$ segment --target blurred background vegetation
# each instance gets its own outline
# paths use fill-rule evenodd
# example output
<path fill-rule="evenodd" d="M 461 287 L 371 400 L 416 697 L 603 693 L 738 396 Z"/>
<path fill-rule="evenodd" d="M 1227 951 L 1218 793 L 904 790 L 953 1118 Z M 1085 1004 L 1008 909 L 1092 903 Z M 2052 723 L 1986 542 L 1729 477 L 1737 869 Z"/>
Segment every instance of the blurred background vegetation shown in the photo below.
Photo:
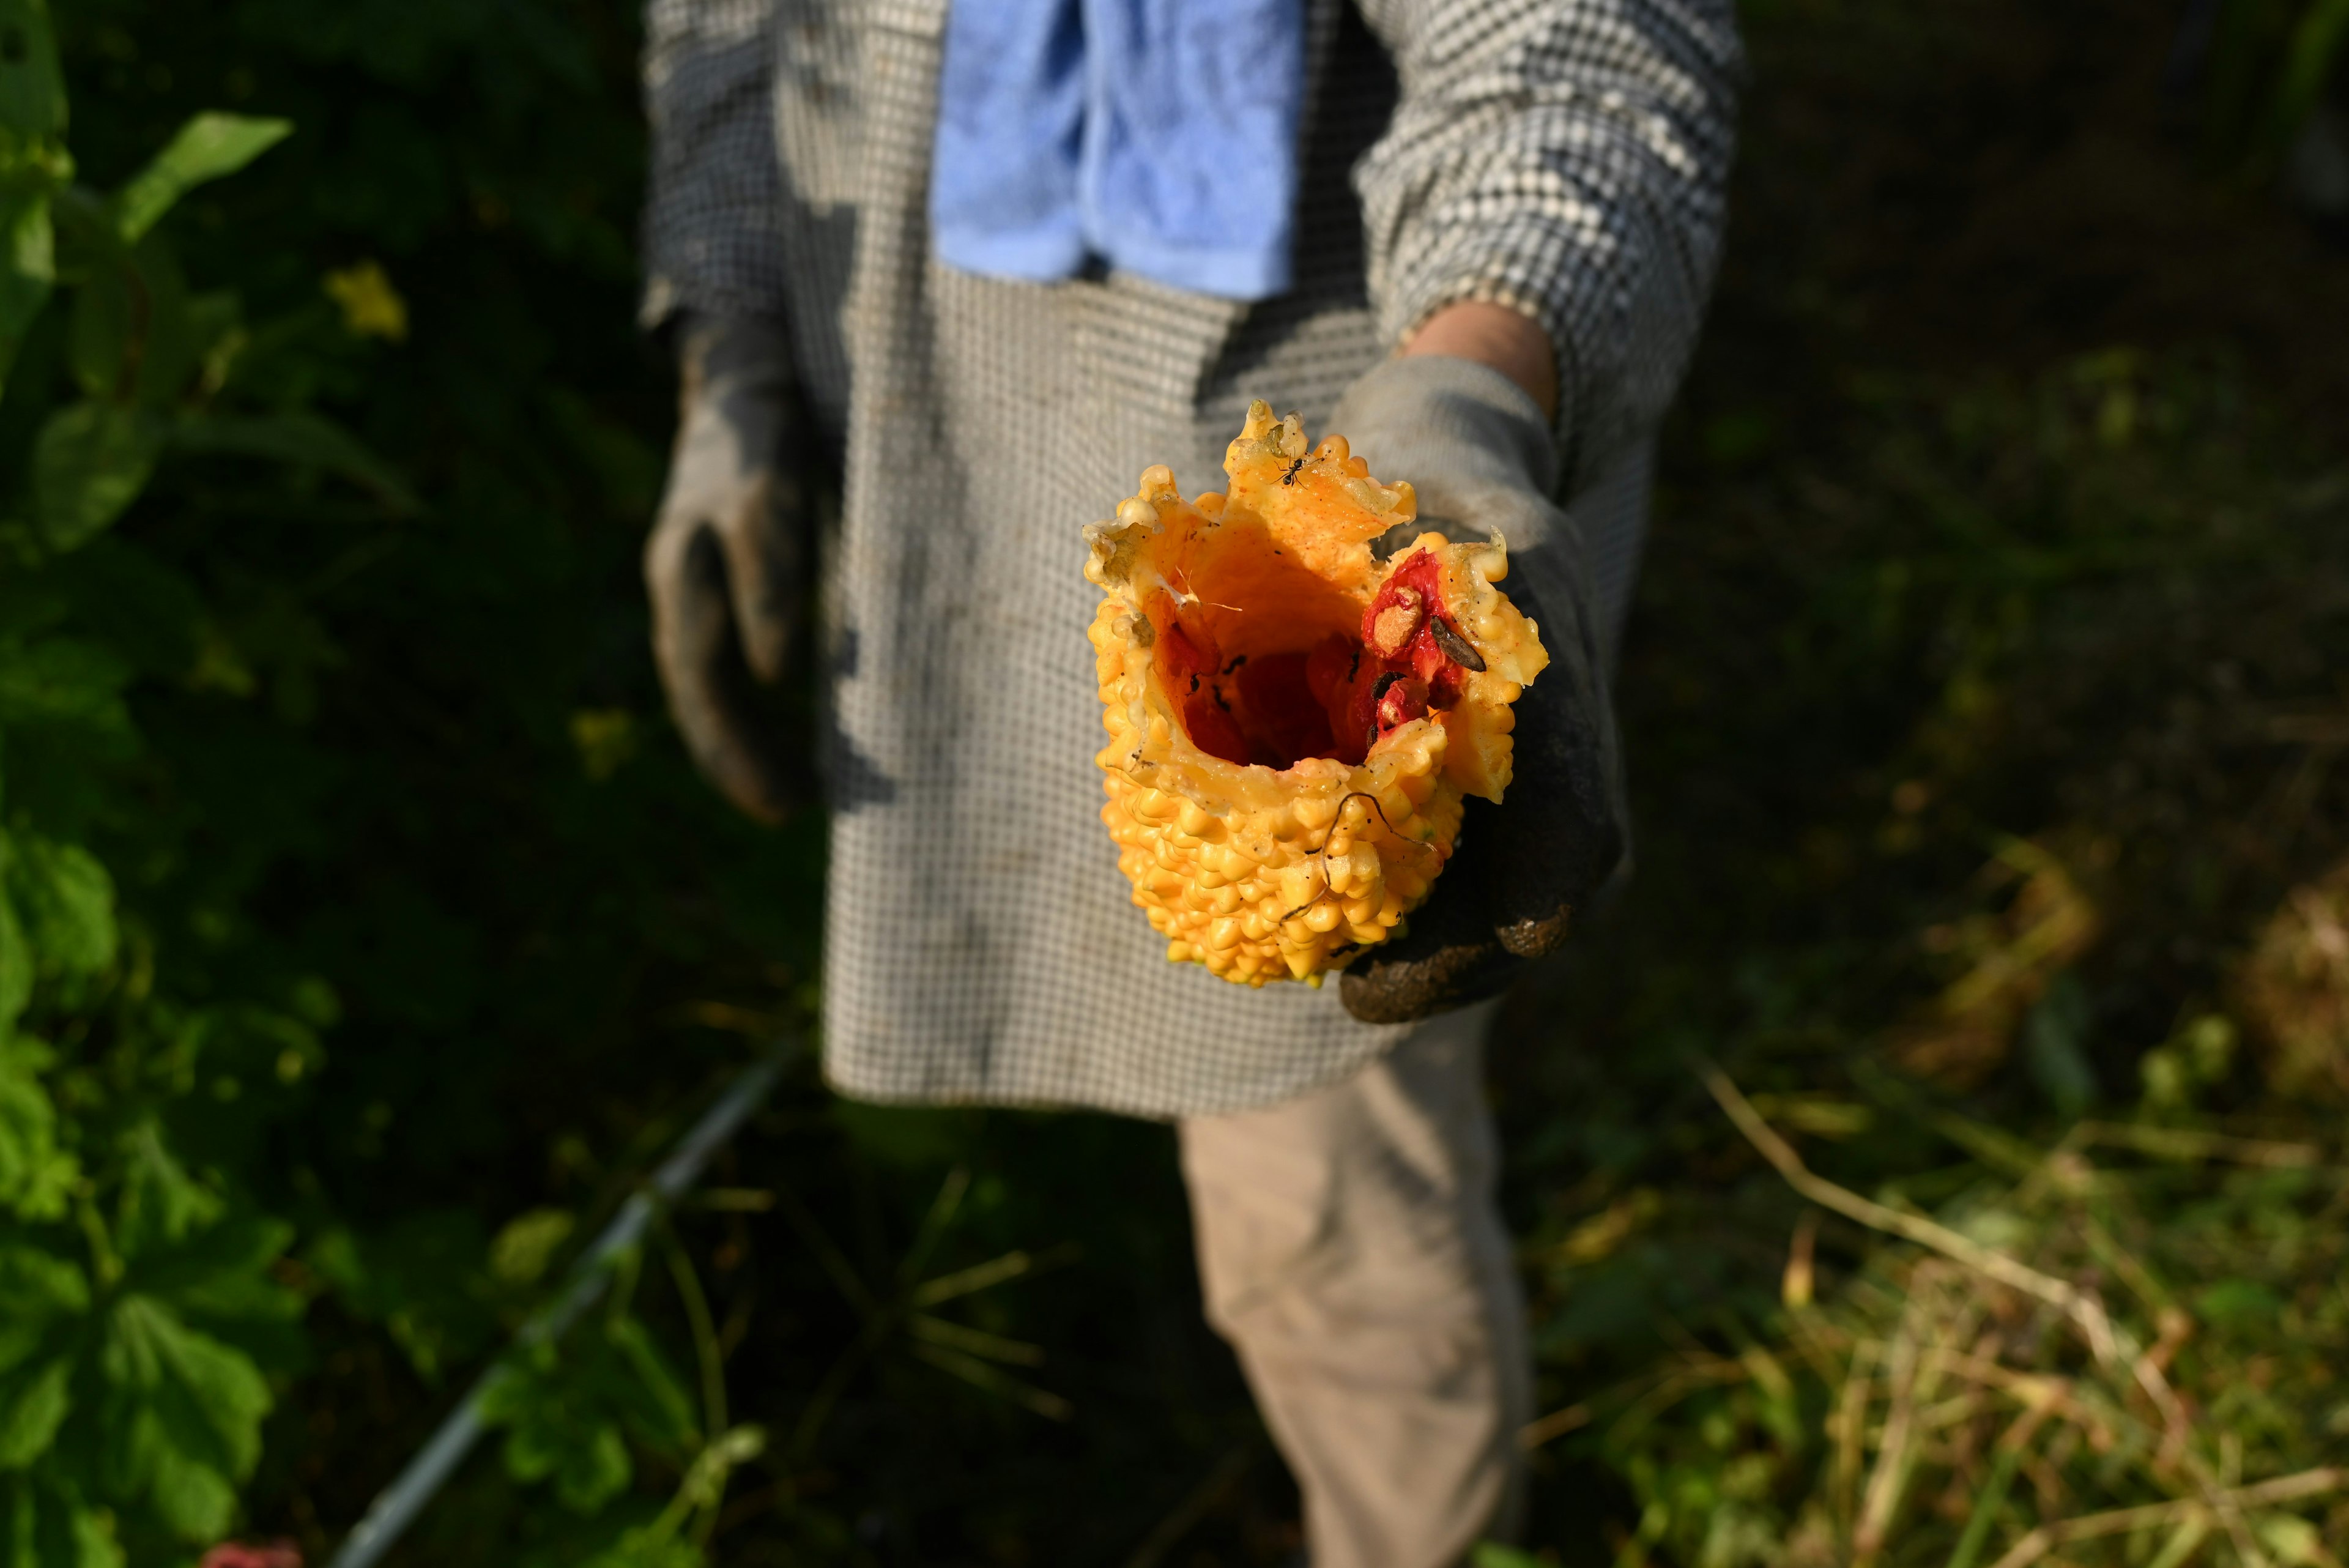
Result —
<path fill-rule="evenodd" d="M 1730 252 L 1708 340 L 1674 426 L 1621 688 L 1642 831 L 1635 889 L 1507 1014 L 1494 1065 L 1543 1365 L 1533 1561 L 1623 1564 L 2337 1563 L 2349 1539 L 2349 814 L 2337 765 L 2349 742 L 2349 142 L 2336 102 L 2343 4 L 1758 0 L 1745 7 L 1754 65 Z M 660 476 L 672 385 L 631 324 L 642 147 L 627 0 L 0 1 L 0 1556 L 11 1564 L 186 1563 L 228 1535 L 324 1556 L 718 1085 L 814 1003 L 822 824 L 768 834 L 731 819 L 683 763 L 651 682 L 635 556 Z M 1283 1564 L 1296 1550 L 1295 1502 L 1226 1354 L 1200 1324 L 1168 1133 L 1102 1117 L 873 1110 L 829 1099 L 807 1063 L 587 1318 L 507 1383 L 497 1432 L 395 1557 L 408 1563 Z"/>

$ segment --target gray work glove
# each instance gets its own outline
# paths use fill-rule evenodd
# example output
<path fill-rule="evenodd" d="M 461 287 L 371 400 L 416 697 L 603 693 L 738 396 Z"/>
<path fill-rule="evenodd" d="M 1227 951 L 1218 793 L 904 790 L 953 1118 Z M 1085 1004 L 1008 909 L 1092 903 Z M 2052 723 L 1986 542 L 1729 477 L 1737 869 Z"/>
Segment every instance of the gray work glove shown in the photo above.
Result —
<path fill-rule="evenodd" d="M 698 767 L 740 809 L 762 821 L 780 821 L 796 802 L 798 772 L 756 687 L 780 682 L 794 641 L 804 597 L 804 500 L 792 443 L 797 431 L 787 343 L 781 324 L 766 319 L 688 317 L 677 330 L 681 372 L 680 419 L 665 493 L 644 553 L 644 569 L 652 607 L 654 656 L 674 720 Z"/>
<path fill-rule="evenodd" d="M 1353 383 L 1330 421 L 1381 482 L 1410 481 L 1418 491 L 1419 522 L 1409 531 L 1439 530 L 1459 540 L 1502 535 L 1510 562 L 1503 590 L 1536 623 L 1551 662 L 1515 704 L 1514 771 L 1502 805 L 1470 799 L 1456 852 L 1403 933 L 1372 949 L 1344 971 L 1340 995 L 1351 1014 L 1369 1023 L 1410 1021 L 1499 992 L 1526 961 L 1553 951 L 1626 857 L 1627 816 L 1613 713 L 1602 677 L 1591 587 L 1579 532 L 1552 499 L 1558 461 L 1550 425 L 1526 392 L 1497 370 L 1467 359 L 1425 356 L 1389 359 Z"/>

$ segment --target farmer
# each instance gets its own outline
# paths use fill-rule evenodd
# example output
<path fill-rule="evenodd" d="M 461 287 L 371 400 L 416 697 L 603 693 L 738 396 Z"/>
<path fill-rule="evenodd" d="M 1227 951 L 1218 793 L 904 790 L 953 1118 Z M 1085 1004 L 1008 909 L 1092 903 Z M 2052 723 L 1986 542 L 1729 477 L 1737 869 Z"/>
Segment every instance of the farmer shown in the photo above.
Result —
<path fill-rule="evenodd" d="M 1552 949 L 1625 857 L 1620 782 L 1606 685 L 1637 559 L 1656 425 L 1689 354 L 1718 246 L 1738 55 L 1730 0 L 650 0 L 646 77 L 654 138 L 646 315 L 680 355 L 683 424 L 646 557 L 657 663 L 679 730 L 703 770 L 745 812 L 774 819 L 789 805 L 793 760 L 818 747 L 761 721 L 751 685 L 778 680 L 815 590 L 803 453 L 829 453 L 844 488 L 820 627 L 827 715 L 820 751 L 833 815 L 825 966 L 825 1070 L 842 1093 L 881 1102 L 1083 1106 L 1177 1121 L 1210 1321 L 1233 1345 L 1300 1490 L 1318 1567 L 1444 1565 L 1512 1527 L 1532 1382 L 1479 1079 L 1484 1030 L 1514 969 Z M 1238 987 L 1164 958 L 1099 825 L 1101 732 L 1081 533 L 1163 462 L 1187 494 L 1221 486 L 1220 456 L 1255 397 L 1348 437 L 1381 479 L 1414 482 L 1424 519 L 1461 537 L 1506 536 L 1512 597 L 1537 620 L 1554 661 L 1517 707 L 1516 776 L 1500 807 L 1472 801 L 1459 853 L 1409 929 L 1327 986 Z"/>

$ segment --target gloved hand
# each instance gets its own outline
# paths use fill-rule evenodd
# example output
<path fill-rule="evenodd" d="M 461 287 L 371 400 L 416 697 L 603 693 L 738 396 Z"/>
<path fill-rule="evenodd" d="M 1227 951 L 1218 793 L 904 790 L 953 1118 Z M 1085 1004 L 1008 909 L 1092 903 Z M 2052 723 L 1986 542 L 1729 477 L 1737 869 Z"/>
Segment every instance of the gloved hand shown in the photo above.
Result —
<path fill-rule="evenodd" d="M 1518 608 L 1536 621 L 1551 662 L 1515 704 L 1514 769 L 1502 805 L 1469 799 L 1456 852 L 1403 934 L 1374 948 L 1343 972 L 1340 995 L 1351 1014 L 1369 1023 L 1410 1021 L 1499 992 L 1525 962 L 1557 949 L 1593 897 L 1626 859 L 1627 816 L 1614 721 L 1601 670 L 1592 596 L 1578 531 L 1551 498 L 1558 462 L 1549 424 L 1526 391 L 1495 369 L 1468 359 L 1430 355 L 1388 359 L 1352 385 L 1330 422 L 1381 481 L 1409 480 L 1418 491 L 1419 520 L 1410 531 L 1437 530 L 1463 540 L 1501 535 L 1509 551 L 1509 573 L 1502 587 Z"/>
<path fill-rule="evenodd" d="M 680 419 L 665 493 L 644 553 L 644 570 L 652 607 L 654 656 L 674 720 L 698 767 L 740 809 L 765 822 L 782 819 L 796 800 L 798 771 L 754 690 L 781 680 L 805 598 L 804 496 L 790 443 L 796 431 L 788 348 L 781 324 L 765 319 L 688 317 L 677 330 L 681 372 Z"/>

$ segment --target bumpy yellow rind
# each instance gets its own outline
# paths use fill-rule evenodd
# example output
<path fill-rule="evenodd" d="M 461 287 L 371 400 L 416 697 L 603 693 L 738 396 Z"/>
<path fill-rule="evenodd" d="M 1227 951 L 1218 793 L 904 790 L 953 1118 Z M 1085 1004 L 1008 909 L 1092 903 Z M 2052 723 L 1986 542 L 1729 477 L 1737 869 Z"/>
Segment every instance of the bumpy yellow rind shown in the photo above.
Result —
<path fill-rule="evenodd" d="M 1464 794 L 1499 801 L 1511 775 L 1511 703 L 1548 662 L 1536 628 L 1494 585 L 1507 573 L 1502 543 L 1454 544 L 1431 532 L 1379 563 L 1371 541 L 1417 514 L 1410 484 L 1381 485 L 1335 434 L 1309 452 L 1297 415 L 1278 420 L 1258 400 L 1226 456 L 1229 491 L 1184 500 L 1167 467 L 1152 466 L 1113 519 L 1089 526 L 1087 577 L 1105 593 L 1090 631 L 1109 743 L 1097 754 L 1109 799 L 1102 811 L 1136 903 L 1166 940 L 1169 961 L 1200 962 L 1219 977 L 1251 985 L 1294 978 L 1314 985 L 1364 948 L 1385 940 L 1426 897 L 1458 839 Z M 1144 606 L 1163 591 L 1230 653 L 1304 648 L 1333 629 L 1352 633 L 1392 566 L 1423 547 L 1438 556 L 1444 602 L 1486 668 L 1465 675 L 1457 704 L 1388 731 L 1360 764 L 1309 757 L 1284 770 L 1231 763 L 1195 746 L 1154 671 L 1154 628 Z"/>

